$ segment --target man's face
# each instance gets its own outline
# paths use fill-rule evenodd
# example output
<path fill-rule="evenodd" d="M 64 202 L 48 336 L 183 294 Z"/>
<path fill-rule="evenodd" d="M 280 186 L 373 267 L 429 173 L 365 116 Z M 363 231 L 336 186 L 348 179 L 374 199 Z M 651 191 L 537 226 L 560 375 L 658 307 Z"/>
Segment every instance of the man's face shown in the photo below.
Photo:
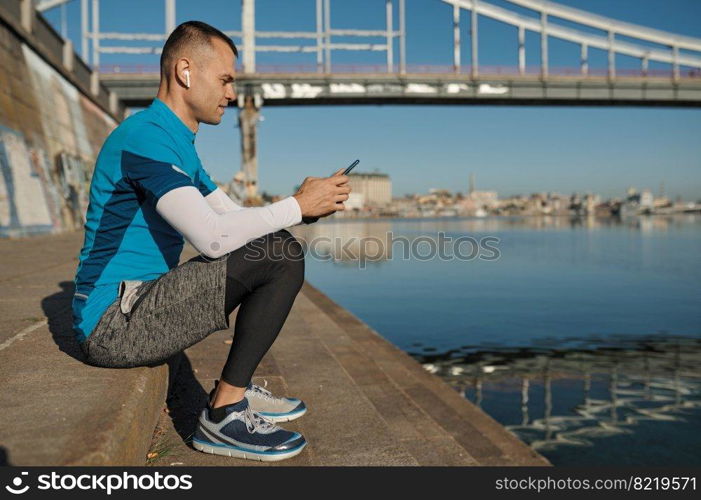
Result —
<path fill-rule="evenodd" d="M 188 94 L 190 103 L 195 117 L 198 122 L 215 125 L 220 123 L 226 106 L 236 98 L 234 87 L 235 65 L 235 57 L 232 50 L 224 41 L 214 37 L 211 41 L 211 47 L 204 49 L 201 57 L 197 58 L 196 67 L 192 75 L 192 83 L 191 90 Z"/>

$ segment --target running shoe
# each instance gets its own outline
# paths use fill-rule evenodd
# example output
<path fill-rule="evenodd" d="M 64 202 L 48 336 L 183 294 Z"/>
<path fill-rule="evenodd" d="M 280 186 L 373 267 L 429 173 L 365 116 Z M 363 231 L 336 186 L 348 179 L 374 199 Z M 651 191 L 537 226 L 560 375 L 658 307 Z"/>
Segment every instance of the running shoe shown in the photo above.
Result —
<path fill-rule="evenodd" d="M 264 388 L 268 386 L 265 380 L 263 388 L 253 383 L 249 383 L 244 395 L 252 409 L 273 422 L 284 422 L 291 421 L 304 415 L 308 411 L 304 402 L 296 398 L 290 398 L 276 397 L 269 391 Z M 210 404 L 213 400 L 217 385 L 219 381 L 216 379 L 214 388 L 210 393 L 209 398 Z"/>
<path fill-rule="evenodd" d="M 210 418 L 210 406 L 205 407 L 200 415 L 192 442 L 194 448 L 206 453 L 260 461 L 278 461 L 293 457 L 300 453 L 306 445 L 306 441 L 301 434 L 283 429 L 268 419 L 253 411 L 245 396 L 240 402 L 225 406 L 226 415 L 221 421 L 217 422 Z"/>

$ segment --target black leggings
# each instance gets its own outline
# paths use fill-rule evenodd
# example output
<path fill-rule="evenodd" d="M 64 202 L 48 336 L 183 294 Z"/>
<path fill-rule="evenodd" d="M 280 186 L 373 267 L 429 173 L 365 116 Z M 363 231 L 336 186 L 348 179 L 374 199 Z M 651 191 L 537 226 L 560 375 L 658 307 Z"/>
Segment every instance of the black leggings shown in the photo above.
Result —
<path fill-rule="evenodd" d="M 304 258 L 302 245 L 286 230 L 280 230 L 255 240 L 230 253 L 227 259 L 227 277 L 225 311 L 228 316 L 240 305 L 235 324 L 235 333 L 228 357 L 220 378 L 227 383 L 239 387 L 246 387 L 262 358 L 274 342 L 286 319 L 297 295 L 304 282 Z"/>

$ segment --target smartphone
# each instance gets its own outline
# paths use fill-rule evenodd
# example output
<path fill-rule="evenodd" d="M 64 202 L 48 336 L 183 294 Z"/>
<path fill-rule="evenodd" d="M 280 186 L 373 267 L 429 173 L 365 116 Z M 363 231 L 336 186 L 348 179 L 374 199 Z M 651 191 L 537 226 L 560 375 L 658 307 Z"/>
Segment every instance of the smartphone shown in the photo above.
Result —
<path fill-rule="evenodd" d="M 357 159 L 348 167 L 347 167 L 343 173 L 343 175 L 347 175 L 359 162 L 359 159 Z"/>

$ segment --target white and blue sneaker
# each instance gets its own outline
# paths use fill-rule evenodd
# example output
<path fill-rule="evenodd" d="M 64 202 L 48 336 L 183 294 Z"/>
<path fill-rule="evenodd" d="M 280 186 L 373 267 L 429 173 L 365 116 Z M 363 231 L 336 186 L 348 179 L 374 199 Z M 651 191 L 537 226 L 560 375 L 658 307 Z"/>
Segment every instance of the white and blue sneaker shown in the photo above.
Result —
<path fill-rule="evenodd" d="M 245 396 L 240 402 L 222 407 L 226 416 L 217 422 L 212 418 L 211 409 L 209 405 L 201 412 L 192 442 L 194 448 L 202 452 L 245 459 L 263 461 L 280 461 L 295 456 L 303 450 L 307 443 L 301 434 L 283 429 L 273 422 L 253 411 Z"/>
<path fill-rule="evenodd" d="M 304 415 L 307 411 L 304 402 L 296 398 L 290 398 L 276 397 L 269 391 L 264 388 L 268 384 L 265 380 L 263 388 L 250 382 L 244 394 L 254 412 L 256 412 L 274 422 L 284 422 L 291 421 Z M 210 393 L 209 398 L 210 404 L 213 400 L 217 385 L 219 381 L 216 379 L 214 388 Z"/>

